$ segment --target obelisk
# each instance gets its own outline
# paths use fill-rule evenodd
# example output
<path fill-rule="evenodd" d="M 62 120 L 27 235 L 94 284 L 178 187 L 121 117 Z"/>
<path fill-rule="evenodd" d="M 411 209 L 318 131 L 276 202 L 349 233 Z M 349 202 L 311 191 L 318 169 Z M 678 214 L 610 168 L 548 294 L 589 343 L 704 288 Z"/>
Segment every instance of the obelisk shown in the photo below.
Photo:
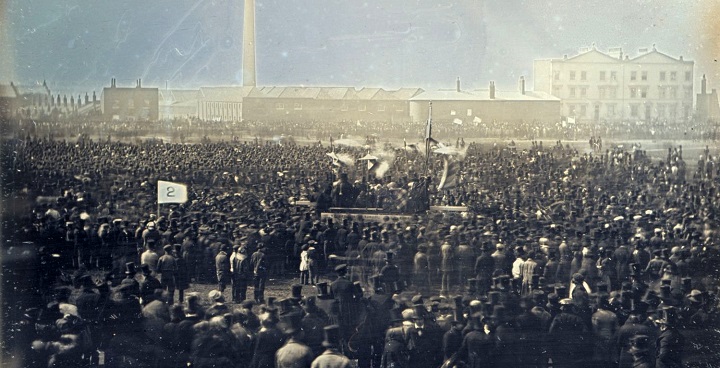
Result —
<path fill-rule="evenodd" d="M 245 0 L 244 9 L 243 38 L 243 86 L 252 87 L 256 87 L 256 71 L 255 66 L 256 62 L 255 51 L 255 0 Z"/>

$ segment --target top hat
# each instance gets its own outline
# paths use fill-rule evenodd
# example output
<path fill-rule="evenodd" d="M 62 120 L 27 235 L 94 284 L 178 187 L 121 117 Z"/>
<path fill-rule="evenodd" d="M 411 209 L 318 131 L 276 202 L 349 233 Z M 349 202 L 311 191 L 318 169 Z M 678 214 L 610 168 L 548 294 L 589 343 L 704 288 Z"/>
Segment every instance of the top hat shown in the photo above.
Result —
<path fill-rule="evenodd" d="M 136 270 L 135 263 L 133 262 L 130 262 L 126 263 L 126 269 L 125 274 L 128 275 L 134 275 L 137 273 Z"/>
<path fill-rule="evenodd" d="M 328 286 L 327 282 L 321 282 L 317 284 L 318 297 L 321 298 L 329 297 L 329 293 Z"/>
<path fill-rule="evenodd" d="M 494 305 L 491 317 L 495 322 L 500 323 L 504 322 L 507 315 L 505 306 L 501 305 Z"/>
<path fill-rule="evenodd" d="M 298 301 L 302 299 L 302 285 L 300 284 L 293 284 L 291 287 L 291 296 Z"/>
<path fill-rule="evenodd" d="M 402 308 L 397 307 L 399 308 L 394 308 L 390 310 L 390 321 L 391 323 L 395 323 L 403 321 L 402 310 Z"/>
<path fill-rule="evenodd" d="M 328 348 L 339 347 L 341 338 L 340 331 L 340 325 L 331 325 L 324 327 L 324 339 L 322 343 L 322 347 Z"/>
<path fill-rule="evenodd" d="M 677 308 L 673 307 L 667 307 L 662 309 L 661 310 L 661 317 L 655 321 L 659 324 L 673 326 L 677 324 L 678 320 Z"/>
<path fill-rule="evenodd" d="M 294 310 L 294 304 L 291 298 L 284 298 L 286 299 L 281 299 L 278 303 L 279 308 L 278 311 L 281 316 L 284 315 L 288 314 Z"/>
<path fill-rule="evenodd" d="M 282 312 L 279 319 L 282 332 L 288 335 L 294 334 L 302 329 L 302 320 L 303 316 L 300 311 L 292 311 L 294 312 L 287 313 L 283 315 Z"/>
<path fill-rule="evenodd" d="M 631 346 L 629 350 L 630 353 L 641 353 L 649 351 L 650 347 L 650 338 L 646 335 L 637 335 L 633 337 L 629 341 Z"/>
<path fill-rule="evenodd" d="M 557 285 L 554 291 L 557 296 L 561 299 L 566 297 L 568 296 L 567 287 L 566 287 L 563 285 Z"/>
<path fill-rule="evenodd" d="M 148 264 L 142 264 L 140 267 L 143 274 L 145 275 L 149 275 L 151 272 L 150 268 Z"/>

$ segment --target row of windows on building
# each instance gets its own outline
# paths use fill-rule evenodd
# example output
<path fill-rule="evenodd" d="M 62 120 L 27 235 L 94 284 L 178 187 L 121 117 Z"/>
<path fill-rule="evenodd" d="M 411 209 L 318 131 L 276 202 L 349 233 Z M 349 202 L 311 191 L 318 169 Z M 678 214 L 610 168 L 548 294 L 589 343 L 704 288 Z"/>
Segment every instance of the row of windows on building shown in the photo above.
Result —
<path fill-rule="evenodd" d="M 667 98 L 672 99 L 678 98 L 678 87 L 674 86 L 657 86 L 657 98 L 663 99 Z M 611 98 L 609 99 L 618 98 L 618 87 L 610 86 L 597 86 L 598 93 L 597 95 L 600 99 Z M 628 94 L 629 98 L 647 98 L 650 87 L 629 87 Z M 568 95 L 570 98 L 577 97 L 587 97 L 588 89 L 590 87 L 578 87 L 570 86 L 568 89 Z M 693 97 L 693 90 L 691 86 L 685 86 L 683 89 L 683 98 L 687 99 Z M 561 96 L 562 92 L 562 86 L 553 86 L 553 95 L 557 96 Z"/>
<path fill-rule="evenodd" d="M 658 74 L 658 81 L 669 81 L 674 82 L 678 80 L 678 72 L 674 71 L 666 72 L 668 71 L 660 71 Z M 598 78 L 601 81 L 617 81 L 617 71 L 599 71 Z M 639 80 L 644 81 L 648 81 L 649 71 L 630 71 L 630 80 L 633 81 Z M 581 71 L 578 73 L 575 71 L 568 71 L 568 77 L 570 81 L 578 80 L 577 78 L 579 73 L 579 80 L 584 81 L 588 80 L 588 71 Z M 685 82 L 690 82 L 692 79 L 692 71 L 684 71 L 684 78 Z M 561 80 L 561 71 L 554 71 L 554 80 L 558 81 Z"/>
<path fill-rule="evenodd" d="M 654 105 L 656 114 L 654 115 L 660 118 L 674 118 L 678 116 L 678 104 L 666 104 L 658 103 Z M 629 104 L 629 117 L 641 117 L 640 115 L 643 105 L 645 110 L 645 117 L 648 117 L 652 116 L 653 108 L 653 104 Z M 584 117 L 588 116 L 588 104 L 567 104 L 567 111 L 570 116 Z M 605 111 L 604 116 L 611 117 L 619 117 L 618 104 L 604 104 Z M 690 114 L 690 106 L 683 104 L 682 107 L 685 117 Z M 596 113 L 599 113 L 600 105 L 597 103 L 594 107 Z"/>
<path fill-rule="evenodd" d="M 238 117 L 242 115 L 242 103 L 217 102 L 207 102 L 204 104 L 205 110 L 205 116 L 222 117 Z"/>
<path fill-rule="evenodd" d="M 129 109 L 134 109 L 135 107 L 135 100 L 133 99 L 128 99 L 127 102 L 126 107 Z M 114 101 L 113 99 L 112 109 L 117 110 L 121 109 L 120 108 L 120 100 L 116 99 Z M 143 99 L 144 107 L 149 107 L 150 105 L 150 100 L 148 99 Z"/>
<path fill-rule="evenodd" d="M 278 102 L 279 103 L 275 103 L 275 110 L 285 110 L 290 108 L 290 104 L 286 108 L 286 104 Z M 297 103 L 293 103 L 292 108 L 294 110 L 302 110 L 303 108 L 302 103 Z M 367 105 L 363 104 L 357 105 L 357 111 L 367 111 Z M 377 112 L 382 112 L 386 111 L 386 105 L 377 105 Z M 350 109 L 348 105 L 343 105 L 340 107 L 340 111 L 349 111 Z M 404 111 L 403 105 L 398 105 L 400 106 L 395 106 L 395 111 L 400 112 Z"/>

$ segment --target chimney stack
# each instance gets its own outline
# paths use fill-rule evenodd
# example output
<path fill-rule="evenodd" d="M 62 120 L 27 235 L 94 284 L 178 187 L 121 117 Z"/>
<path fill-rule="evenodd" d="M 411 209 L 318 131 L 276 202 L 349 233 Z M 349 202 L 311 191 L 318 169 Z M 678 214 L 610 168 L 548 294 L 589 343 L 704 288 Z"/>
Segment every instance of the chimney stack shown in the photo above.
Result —
<path fill-rule="evenodd" d="M 112 78 L 111 81 L 111 86 L 109 87 L 114 88 L 116 87 L 116 85 L 115 78 Z"/>
<path fill-rule="evenodd" d="M 255 33 L 255 0 L 245 0 L 244 7 L 243 36 L 243 86 L 250 87 L 256 87 L 256 72 L 255 68 L 256 60 L 255 54 L 256 50 L 255 44 L 256 40 Z"/>
<path fill-rule="evenodd" d="M 457 77 L 456 84 L 456 90 L 457 92 L 461 92 L 461 90 L 460 77 Z"/>
<path fill-rule="evenodd" d="M 96 94 L 94 90 L 93 92 L 93 103 L 94 105 L 97 101 Z"/>
<path fill-rule="evenodd" d="M 489 92 L 489 98 L 491 99 L 495 99 L 495 85 L 494 81 L 490 81 Z"/>
<path fill-rule="evenodd" d="M 525 81 L 524 76 L 520 76 L 519 81 L 519 92 L 523 95 L 525 95 Z"/>
<path fill-rule="evenodd" d="M 706 94 L 707 86 L 707 82 L 705 74 L 703 74 L 701 82 L 701 94 L 704 95 Z"/>
<path fill-rule="evenodd" d="M 87 105 L 89 102 L 89 97 L 87 91 L 85 94 L 85 104 Z"/>

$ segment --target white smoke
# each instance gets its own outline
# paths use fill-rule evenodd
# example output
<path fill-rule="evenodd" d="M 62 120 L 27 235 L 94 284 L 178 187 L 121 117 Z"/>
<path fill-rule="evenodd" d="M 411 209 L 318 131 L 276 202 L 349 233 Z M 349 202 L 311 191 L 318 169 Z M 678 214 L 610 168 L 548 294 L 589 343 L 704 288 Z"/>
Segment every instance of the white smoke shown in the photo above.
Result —
<path fill-rule="evenodd" d="M 390 165 L 387 161 L 382 161 L 377 164 L 378 168 L 375 170 L 375 174 L 376 178 L 380 178 L 384 177 L 384 174 L 390 169 Z"/>

